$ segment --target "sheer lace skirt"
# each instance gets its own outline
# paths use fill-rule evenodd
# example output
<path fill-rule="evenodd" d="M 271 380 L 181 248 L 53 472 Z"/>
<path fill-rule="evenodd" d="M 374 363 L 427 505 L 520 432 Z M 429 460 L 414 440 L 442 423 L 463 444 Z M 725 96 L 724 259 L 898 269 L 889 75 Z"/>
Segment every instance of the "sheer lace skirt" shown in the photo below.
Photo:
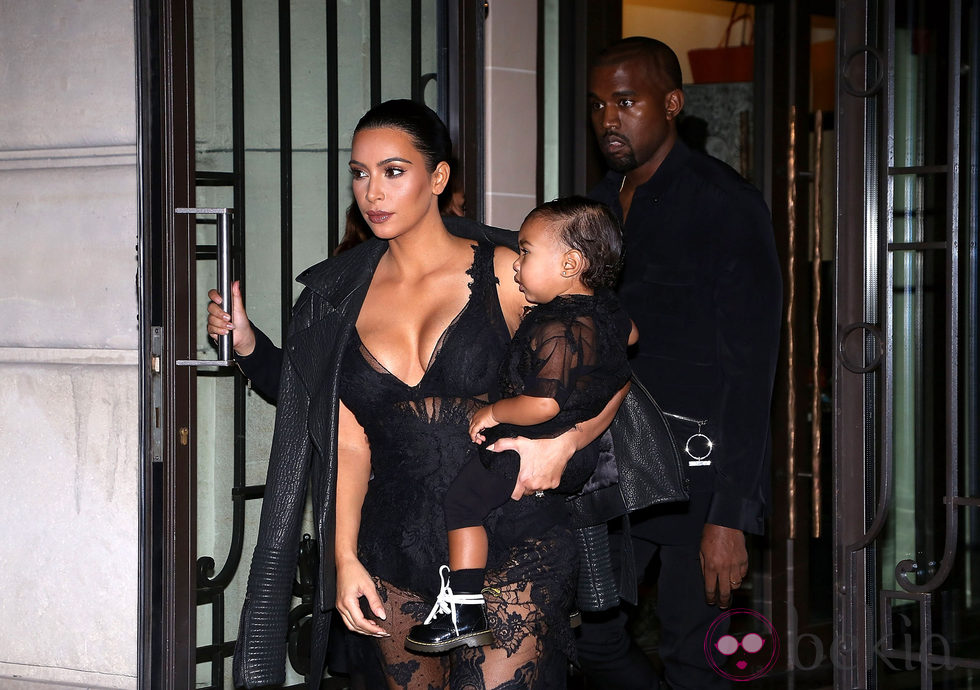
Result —
<path fill-rule="evenodd" d="M 510 550 L 510 557 L 501 568 L 488 570 L 486 598 L 489 623 L 495 638 L 494 644 L 477 648 L 461 647 L 446 655 L 421 655 L 404 649 L 404 640 L 412 626 L 422 622 L 433 604 L 376 578 L 378 590 L 384 604 L 387 620 L 382 624 L 391 636 L 387 638 L 361 638 L 356 646 L 362 650 L 354 664 L 364 670 L 368 687 L 380 686 L 401 690 L 548 690 L 565 688 L 568 663 L 574 649 L 569 622 L 577 570 L 577 551 L 568 530 L 554 528 L 543 537 L 519 543 Z"/>

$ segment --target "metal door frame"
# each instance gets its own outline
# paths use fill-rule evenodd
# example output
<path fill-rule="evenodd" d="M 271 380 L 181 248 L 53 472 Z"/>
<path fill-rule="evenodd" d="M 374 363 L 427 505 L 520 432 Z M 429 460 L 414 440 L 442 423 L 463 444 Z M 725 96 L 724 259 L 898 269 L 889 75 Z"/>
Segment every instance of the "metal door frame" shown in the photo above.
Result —
<path fill-rule="evenodd" d="M 193 220 L 175 209 L 195 206 L 195 149 L 193 109 L 193 35 L 192 0 L 138 0 L 134 3 L 137 65 L 139 180 L 139 259 L 141 459 L 140 496 L 138 683 L 140 688 L 166 689 L 195 687 L 198 655 L 225 657 L 229 645 L 217 644 L 200 651 L 196 647 L 196 607 L 201 576 L 196 559 L 196 485 L 193 431 L 196 418 L 196 388 L 190 368 L 175 366 L 178 359 L 194 359 L 194 278 Z M 483 3 L 442 1 L 444 22 L 439 29 L 445 40 L 438 67 L 446 79 L 445 94 L 440 100 L 462 164 L 470 213 L 481 218 L 483 205 Z M 284 127 L 282 145 L 284 249 L 289 247 L 291 172 L 289 127 Z M 368 0 L 372 19 L 371 82 L 380 80 L 380 0 Z M 328 47 L 326 60 L 333 87 L 328 89 L 328 121 L 337 121 L 336 48 Z M 283 310 L 287 316 L 291 307 L 292 271 L 290 251 L 283 251 Z M 242 179 L 233 175 L 202 182 L 235 186 L 236 205 L 243 205 Z M 328 199 L 337 207 L 335 153 L 328 177 Z M 340 228 L 334 213 L 327 219 L 331 250 L 337 244 Z M 280 0 L 280 12 L 287 11 L 287 21 L 280 23 L 280 41 L 289 41 L 288 0 Z M 236 502 L 261 495 L 261 487 L 239 487 Z M 328 31 L 337 31 L 336 3 L 327 0 Z M 419 29 L 421 0 L 412 0 L 412 31 Z M 244 229 L 244 208 L 236 209 L 236 234 Z M 337 152 L 336 127 L 331 127 L 327 146 Z M 280 116 L 289 119 L 289 106 L 284 99 Z M 372 88 L 372 99 L 380 101 L 380 89 Z M 236 439 L 236 458 L 244 453 Z M 289 58 L 280 65 L 289 74 Z M 206 572 L 204 585 L 215 584 Z M 288 79 L 283 86 L 288 97 Z"/>
<path fill-rule="evenodd" d="M 980 506 L 978 498 L 959 496 L 959 472 L 964 461 L 960 446 L 960 373 L 961 265 L 967 242 L 961 242 L 960 194 L 963 183 L 961 172 L 961 29 L 963 2 L 951 0 L 948 72 L 945 76 L 948 121 L 947 160 L 943 166 L 894 168 L 895 0 L 838 1 L 837 99 L 838 215 L 836 334 L 838 350 L 834 372 L 835 424 L 834 462 L 835 546 L 835 687 L 877 688 L 877 659 L 907 659 L 907 654 L 894 648 L 890 640 L 889 606 L 894 599 L 918 602 L 922 637 L 932 631 L 932 598 L 951 572 L 958 547 L 957 530 L 961 505 Z M 876 542 L 888 518 L 893 499 L 892 401 L 894 384 L 892 366 L 893 278 L 889 252 L 899 250 L 946 252 L 946 425 L 945 546 L 942 553 L 933 555 L 940 567 L 926 582 L 911 583 L 906 576 L 916 567 L 909 559 L 893 565 L 902 591 L 881 591 L 876 558 Z M 889 177 L 902 174 L 947 175 L 947 226 L 942 242 L 892 243 L 893 198 Z M 922 645 L 914 659 L 919 665 L 920 687 L 932 688 L 931 662 L 980 669 L 980 661 L 935 654 Z M 976 125 L 972 126 L 972 152 L 976 154 Z M 976 216 L 973 210 L 972 243 L 976 243 Z M 975 76 L 971 89 L 975 112 Z M 971 185 L 975 204 L 976 184 Z M 968 250 L 975 257 L 975 245 Z"/>

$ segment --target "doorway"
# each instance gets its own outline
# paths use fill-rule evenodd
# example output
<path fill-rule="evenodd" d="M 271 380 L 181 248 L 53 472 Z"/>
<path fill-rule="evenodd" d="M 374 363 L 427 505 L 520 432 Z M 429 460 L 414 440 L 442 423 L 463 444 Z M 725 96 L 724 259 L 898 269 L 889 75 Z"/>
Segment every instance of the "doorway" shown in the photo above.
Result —
<path fill-rule="evenodd" d="M 140 75 L 143 240 L 147 257 L 142 287 L 143 343 L 150 364 L 144 382 L 143 430 L 146 450 L 142 483 L 140 684 L 149 688 L 231 688 L 231 660 L 261 505 L 275 413 L 274 403 L 252 388 L 228 356 L 217 353 L 205 330 L 207 290 L 218 285 L 223 261 L 240 284 L 250 319 L 280 345 L 298 288 L 294 275 L 331 254 L 343 235 L 345 212 L 351 200 L 347 164 L 350 136 L 359 117 L 373 105 L 391 98 L 411 98 L 429 104 L 451 127 L 468 198 L 479 199 L 481 162 L 475 140 L 482 110 L 481 91 L 468 86 L 479 78 L 482 14 L 447 0 L 358 0 L 350 2 L 227 0 L 145 0 L 137 3 Z M 300 545 L 290 622 L 287 686 L 300 687 L 308 670 L 307 626 L 313 587 L 304 575 L 314 544 L 308 536 Z"/>

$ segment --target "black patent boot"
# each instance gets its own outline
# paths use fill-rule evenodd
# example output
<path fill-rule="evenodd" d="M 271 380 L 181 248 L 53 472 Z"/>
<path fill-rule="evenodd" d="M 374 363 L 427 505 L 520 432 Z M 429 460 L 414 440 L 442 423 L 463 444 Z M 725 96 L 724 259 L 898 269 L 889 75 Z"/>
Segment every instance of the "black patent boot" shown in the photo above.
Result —
<path fill-rule="evenodd" d="M 405 647 L 412 651 L 434 654 L 443 653 L 460 646 L 476 647 L 491 643 L 494 639 L 487 623 L 485 602 L 482 593 L 454 593 L 445 576 L 449 571 L 448 566 L 440 566 L 440 576 L 442 584 L 436 603 L 423 624 L 414 626 L 405 640 Z"/>

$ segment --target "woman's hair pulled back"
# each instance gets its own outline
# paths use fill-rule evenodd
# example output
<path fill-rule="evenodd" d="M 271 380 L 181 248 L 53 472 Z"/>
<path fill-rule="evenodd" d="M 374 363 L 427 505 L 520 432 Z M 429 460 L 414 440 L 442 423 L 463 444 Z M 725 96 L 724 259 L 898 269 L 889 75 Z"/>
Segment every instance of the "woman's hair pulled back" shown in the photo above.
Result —
<path fill-rule="evenodd" d="M 354 134 L 366 129 L 393 128 L 405 132 L 412 140 L 415 147 L 424 157 L 427 171 L 431 174 L 439 162 L 452 160 L 452 145 L 448 129 L 436 113 L 424 104 L 405 99 L 396 99 L 383 102 L 372 108 L 360 119 L 354 130 Z"/>
<path fill-rule="evenodd" d="M 580 276 L 583 284 L 592 289 L 615 287 L 622 264 L 623 247 L 621 226 L 615 215 L 605 204 L 579 196 L 569 196 L 544 203 L 530 212 L 525 221 L 540 219 L 554 224 L 560 240 L 569 248 L 578 250 L 585 257 L 586 265 Z"/>

